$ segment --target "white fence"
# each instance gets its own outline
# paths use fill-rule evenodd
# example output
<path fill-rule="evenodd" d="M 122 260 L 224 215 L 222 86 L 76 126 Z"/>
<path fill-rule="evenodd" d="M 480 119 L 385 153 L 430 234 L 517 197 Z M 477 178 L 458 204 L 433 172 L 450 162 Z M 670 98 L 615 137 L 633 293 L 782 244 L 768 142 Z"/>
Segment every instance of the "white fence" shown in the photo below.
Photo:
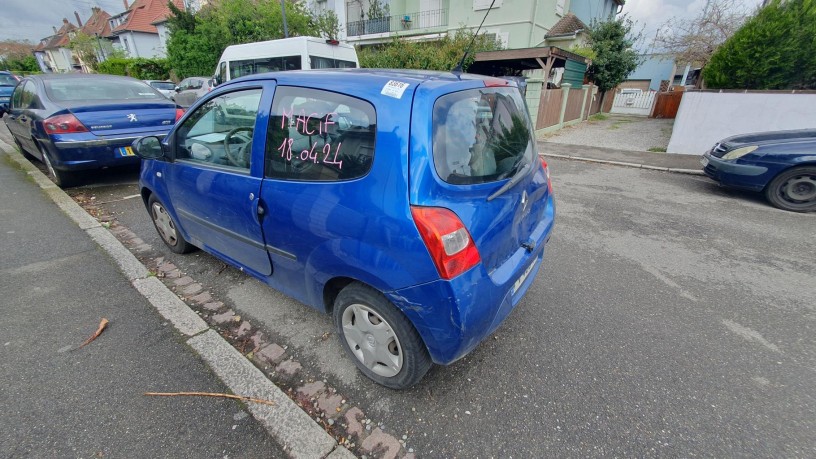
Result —
<path fill-rule="evenodd" d="M 657 92 L 653 91 L 639 93 L 616 93 L 610 113 L 650 116 Z"/>
<path fill-rule="evenodd" d="M 797 92 L 791 91 L 741 91 L 737 92 L 687 91 L 683 97 L 675 121 L 672 135 L 667 151 L 671 153 L 702 154 L 723 138 L 740 134 L 780 130 L 809 129 L 816 127 L 816 91 Z"/>

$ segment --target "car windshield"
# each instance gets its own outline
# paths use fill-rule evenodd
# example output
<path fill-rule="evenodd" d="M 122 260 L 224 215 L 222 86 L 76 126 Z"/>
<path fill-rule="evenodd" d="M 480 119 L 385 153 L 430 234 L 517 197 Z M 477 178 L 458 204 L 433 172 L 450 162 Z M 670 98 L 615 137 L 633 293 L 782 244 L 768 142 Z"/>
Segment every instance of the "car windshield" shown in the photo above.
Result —
<path fill-rule="evenodd" d="M 433 157 L 436 170 L 442 180 L 454 184 L 474 184 L 501 180 L 509 177 L 522 165 L 532 161 L 534 148 L 531 125 L 524 103 L 517 88 L 485 88 L 456 92 L 439 98 L 434 105 L 433 120 Z"/>
<path fill-rule="evenodd" d="M 9 74 L 0 74 L 0 86 L 16 86 L 18 82 L 18 80 L 13 76 Z"/>
<path fill-rule="evenodd" d="M 45 88 L 48 95 L 52 100 L 59 101 L 97 100 L 158 99 L 165 98 L 145 83 L 139 81 L 84 78 L 75 79 L 66 79 L 44 80 Z"/>
<path fill-rule="evenodd" d="M 175 88 L 175 84 L 171 82 L 165 82 L 155 81 L 150 83 L 151 86 L 159 90 L 174 90 Z"/>

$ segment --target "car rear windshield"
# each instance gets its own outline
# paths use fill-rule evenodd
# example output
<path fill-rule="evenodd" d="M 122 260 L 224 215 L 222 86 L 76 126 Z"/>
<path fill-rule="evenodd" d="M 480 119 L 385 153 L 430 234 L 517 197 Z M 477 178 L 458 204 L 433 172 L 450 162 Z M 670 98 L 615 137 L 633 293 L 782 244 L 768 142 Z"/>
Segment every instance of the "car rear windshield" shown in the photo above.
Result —
<path fill-rule="evenodd" d="M 532 135 L 531 124 L 522 98 L 516 87 L 472 89 L 449 94 L 439 98 L 435 103 L 433 114 L 433 142 L 432 149 L 435 168 L 441 179 L 452 184 L 475 184 L 496 181 L 510 177 L 522 165 L 532 161 L 535 144 Z"/>
<path fill-rule="evenodd" d="M 67 79 L 44 80 L 45 91 L 52 100 L 59 101 L 102 100 L 165 99 L 162 95 L 158 93 L 145 83 L 137 81 L 85 78 Z"/>
<path fill-rule="evenodd" d="M 150 85 L 155 88 L 161 90 L 174 90 L 175 88 L 175 84 L 171 82 L 151 82 Z"/>

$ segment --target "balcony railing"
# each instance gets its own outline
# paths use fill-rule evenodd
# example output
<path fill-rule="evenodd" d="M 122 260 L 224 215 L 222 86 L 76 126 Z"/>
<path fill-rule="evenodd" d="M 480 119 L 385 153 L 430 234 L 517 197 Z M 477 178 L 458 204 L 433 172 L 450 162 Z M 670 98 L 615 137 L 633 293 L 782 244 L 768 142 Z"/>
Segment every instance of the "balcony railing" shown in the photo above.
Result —
<path fill-rule="evenodd" d="M 406 14 L 396 14 L 380 18 L 351 21 L 347 23 L 347 36 L 358 36 L 372 34 L 398 32 L 414 30 L 415 31 L 425 31 L 448 25 L 448 9 L 438 9 Z"/>

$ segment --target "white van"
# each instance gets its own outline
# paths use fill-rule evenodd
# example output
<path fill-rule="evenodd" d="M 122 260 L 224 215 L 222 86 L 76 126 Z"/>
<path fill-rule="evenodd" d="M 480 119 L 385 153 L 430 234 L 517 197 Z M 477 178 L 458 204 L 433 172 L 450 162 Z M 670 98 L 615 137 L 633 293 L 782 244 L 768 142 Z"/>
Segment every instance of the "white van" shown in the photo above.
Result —
<path fill-rule="evenodd" d="M 214 79 L 217 85 L 238 77 L 260 73 L 278 71 L 309 69 L 342 68 L 356 68 L 360 66 L 354 47 L 347 44 L 342 44 L 335 40 L 327 40 L 315 37 L 294 37 L 290 38 L 228 46 L 221 55 Z"/>

